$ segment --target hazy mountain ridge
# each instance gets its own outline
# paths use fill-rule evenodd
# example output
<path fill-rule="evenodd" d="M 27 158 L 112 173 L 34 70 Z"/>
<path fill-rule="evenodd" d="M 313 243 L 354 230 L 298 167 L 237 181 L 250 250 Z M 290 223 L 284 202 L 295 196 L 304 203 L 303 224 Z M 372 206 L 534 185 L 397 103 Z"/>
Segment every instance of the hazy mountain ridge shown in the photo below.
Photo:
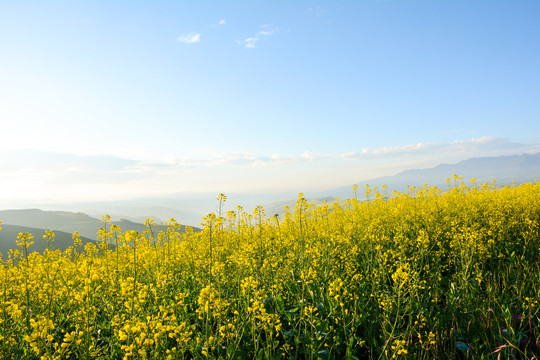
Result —
<path fill-rule="evenodd" d="M 189 193 L 184 195 L 176 194 L 166 198 L 150 198 L 108 202 L 78 203 L 63 205 L 55 204 L 54 209 L 62 208 L 76 211 L 46 211 L 35 209 L 11 210 L 0 211 L 0 220 L 5 224 L 34 227 L 40 229 L 50 229 L 72 233 L 77 230 L 81 235 L 93 240 L 97 239 L 96 233 L 102 226 L 100 217 L 105 214 L 110 214 L 115 224 L 126 230 L 144 231 L 143 221 L 147 217 L 154 218 L 158 224 L 172 217 L 182 224 L 196 225 L 193 230 L 197 231 L 203 215 L 213 211 L 217 213 L 217 194 L 205 193 Z M 432 168 L 407 170 L 392 176 L 385 176 L 358 183 L 358 199 L 364 199 L 364 187 L 366 183 L 373 187 L 380 187 L 385 183 L 388 187 L 388 191 L 407 191 L 407 186 L 423 186 L 424 183 L 446 189 L 446 179 L 455 174 L 462 176 L 465 182 L 474 177 L 479 182 L 490 181 L 495 178 L 498 185 L 510 184 L 514 179 L 518 183 L 529 182 L 540 176 L 540 153 L 519 155 L 471 158 L 455 164 L 441 164 Z M 223 211 L 232 210 L 240 204 L 248 214 L 258 205 L 263 205 L 268 217 L 276 214 L 283 215 L 283 206 L 288 206 L 294 211 L 297 193 L 286 192 L 277 194 L 226 194 L 228 198 Z M 305 195 L 309 202 L 316 203 L 331 202 L 338 196 L 341 200 L 353 197 L 352 184 L 324 191 L 306 192 Z M 166 228 L 157 226 L 157 232 Z M 84 212 L 75 212 L 86 208 Z"/>
<path fill-rule="evenodd" d="M 463 181 L 467 183 L 472 178 L 476 178 L 477 182 L 488 182 L 495 178 L 498 185 L 504 185 L 511 184 L 514 179 L 517 183 L 530 182 L 540 177 L 540 153 L 528 154 L 492 157 L 471 158 L 455 164 L 441 164 L 432 168 L 407 170 L 392 176 L 386 176 L 359 182 L 358 197 L 364 198 L 364 187 L 367 183 L 372 187 L 380 187 L 385 184 L 388 186 L 388 191 L 407 191 L 407 186 L 422 186 L 426 183 L 431 186 L 436 186 L 442 189 L 447 189 L 446 179 L 455 174 L 463 177 Z M 353 196 L 352 185 L 341 187 L 333 190 L 314 193 L 318 196 L 327 195 L 338 196 L 342 198 L 349 198 Z"/>
<path fill-rule="evenodd" d="M 43 235 L 45 235 L 45 229 L 41 229 L 32 227 L 6 224 L 4 222 L 0 225 L 2 229 L 0 232 L 0 252 L 4 261 L 8 258 L 8 253 L 10 249 L 17 249 L 22 251 L 22 248 L 16 245 L 16 240 L 19 233 L 30 233 L 35 237 L 31 240 L 35 243 L 28 248 L 29 252 L 37 251 L 42 253 L 43 251 L 47 249 L 47 241 L 43 239 Z M 55 237 L 54 241 L 50 243 L 50 250 L 54 250 L 58 249 L 63 251 L 73 245 L 72 233 L 69 233 L 61 231 L 55 231 Z M 82 246 L 84 247 L 87 243 L 94 243 L 96 246 L 98 242 L 81 235 Z"/>
<path fill-rule="evenodd" d="M 21 210 L 4 210 L 0 211 L 0 221 L 2 221 L 2 226 L 7 225 L 11 225 L 35 228 L 43 231 L 47 229 L 69 233 L 70 235 L 77 231 L 83 236 L 91 240 L 97 241 L 97 232 L 104 226 L 101 220 L 80 212 L 79 213 L 63 211 L 46 211 L 38 209 L 23 209 Z M 120 227 L 122 231 L 132 230 L 139 232 L 143 232 L 146 228 L 144 224 L 131 221 L 127 219 L 121 219 L 117 221 L 112 221 L 112 223 Z M 155 230 L 157 234 L 160 231 L 165 231 L 167 227 L 163 225 L 156 225 Z M 185 225 L 181 225 L 181 231 L 185 231 Z M 201 229 L 194 228 L 195 232 Z"/>
<path fill-rule="evenodd" d="M 42 207 L 52 211 L 68 210 L 74 212 L 82 212 L 93 218 L 99 219 L 106 214 L 110 215 L 113 222 L 122 219 L 129 220 L 138 223 L 143 223 L 148 217 L 153 219 L 158 223 L 163 223 L 168 219 L 173 218 L 179 223 L 197 227 L 201 221 L 202 215 L 210 212 L 201 205 L 195 205 L 183 199 L 172 198 L 139 198 L 128 200 L 88 202 L 78 202 L 66 204 L 44 204 Z"/>
<path fill-rule="evenodd" d="M 365 199 L 364 190 L 365 185 L 381 188 L 386 183 L 389 193 L 395 190 L 405 192 L 408 186 L 422 186 L 426 183 L 430 186 L 436 186 L 444 190 L 448 187 L 445 180 L 455 174 L 463 177 L 463 181 L 467 183 L 470 179 L 475 178 L 477 183 L 489 182 L 494 178 L 498 186 L 510 185 L 514 179 L 517 184 L 535 181 L 535 177 L 540 180 L 540 153 L 518 155 L 472 158 L 453 164 L 440 164 L 434 167 L 425 169 L 413 169 L 404 171 L 392 176 L 385 176 L 357 183 L 358 187 L 357 197 L 361 200 Z M 324 202 L 331 202 L 338 197 L 342 200 L 354 197 L 352 189 L 354 183 L 349 185 L 325 191 L 307 192 L 306 197 L 310 203 L 320 204 Z M 278 201 L 268 204 L 265 208 L 267 214 L 283 214 L 283 206 L 288 205 L 293 211 L 297 199 L 292 199 L 283 201 Z"/>

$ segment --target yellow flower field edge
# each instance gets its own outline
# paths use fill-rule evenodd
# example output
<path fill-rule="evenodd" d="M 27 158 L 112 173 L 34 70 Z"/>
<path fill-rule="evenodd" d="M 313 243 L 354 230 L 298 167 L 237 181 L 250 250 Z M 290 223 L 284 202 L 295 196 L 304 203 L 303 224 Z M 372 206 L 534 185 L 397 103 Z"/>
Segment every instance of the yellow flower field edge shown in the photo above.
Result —
<path fill-rule="evenodd" d="M 219 211 L 203 217 L 204 231 L 179 233 L 179 224 L 172 219 L 167 222 L 168 230 L 156 233 L 154 221 L 147 219 L 145 233 L 123 232 L 105 216 L 98 236 L 102 244 L 82 247 L 78 233 L 73 234 L 74 245 L 65 251 L 31 252 L 32 242 L 54 242 L 54 232 L 48 231 L 42 240 L 22 232 L 17 239 L 20 249 L 11 251 L 0 266 L 0 359 L 328 359 L 523 359 L 538 358 L 540 337 L 539 315 L 540 277 L 540 184 L 536 182 L 498 188 L 495 183 L 464 183 L 455 175 L 446 192 L 434 187 L 409 188 L 408 193 L 388 193 L 386 189 L 366 188 L 367 201 L 350 200 L 314 206 L 300 194 L 294 212 L 287 209 L 284 217 L 266 215 L 262 206 L 247 214 L 241 206 L 222 214 L 226 196 L 219 194 Z"/>

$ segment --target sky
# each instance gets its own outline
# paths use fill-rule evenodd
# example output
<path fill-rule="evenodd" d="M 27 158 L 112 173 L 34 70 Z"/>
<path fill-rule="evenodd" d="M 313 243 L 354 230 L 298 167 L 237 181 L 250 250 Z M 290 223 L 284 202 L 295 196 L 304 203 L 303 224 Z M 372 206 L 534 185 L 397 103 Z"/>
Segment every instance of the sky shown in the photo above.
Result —
<path fill-rule="evenodd" d="M 441 163 L 454 163 L 472 157 L 540 152 L 540 1 L 469 0 L 234 1 L 0 1 L 0 201 L 5 204 L 127 199 L 145 197 L 162 197 L 190 192 L 222 192 L 269 193 L 330 189 L 414 168 L 429 168 Z"/>

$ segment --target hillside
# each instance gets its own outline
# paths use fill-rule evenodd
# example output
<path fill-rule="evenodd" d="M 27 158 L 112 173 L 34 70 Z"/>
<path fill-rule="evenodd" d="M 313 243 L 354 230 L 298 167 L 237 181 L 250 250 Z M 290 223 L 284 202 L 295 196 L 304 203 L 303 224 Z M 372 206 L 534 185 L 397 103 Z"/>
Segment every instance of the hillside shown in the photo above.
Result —
<path fill-rule="evenodd" d="M 462 176 L 465 182 L 474 177 L 477 182 L 489 182 L 494 178 L 499 186 L 511 184 L 514 179 L 517 185 L 526 182 L 533 182 L 536 178 L 540 178 L 540 153 L 509 156 L 485 157 L 468 159 L 455 164 L 441 164 L 429 169 L 414 169 L 401 172 L 395 175 L 376 178 L 358 183 L 358 200 L 365 199 L 364 192 L 365 184 L 379 188 L 386 183 L 389 192 L 395 190 L 406 193 L 408 186 L 422 186 L 426 183 L 432 186 L 436 186 L 444 190 L 447 186 L 446 179 L 455 174 Z M 342 201 L 353 197 L 352 184 L 334 189 L 305 193 L 309 203 L 320 204 L 327 202 L 331 202 L 338 196 Z M 289 200 L 277 201 L 269 203 L 264 206 L 267 215 L 277 214 L 282 215 L 284 206 L 289 206 L 293 211 L 297 199 L 290 196 Z"/>
<path fill-rule="evenodd" d="M 95 218 L 82 213 L 78 213 L 62 211 L 45 211 L 37 209 L 24 209 L 22 210 L 6 210 L 0 211 L 0 220 L 3 224 L 3 226 L 7 224 L 40 229 L 51 229 L 55 231 L 62 231 L 71 234 L 77 230 L 83 236 L 91 240 L 97 241 L 97 233 L 103 225 L 100 219 Z M 138 223 L 125 219 L 111 222 L 119 227 L 124 231 L 131 230 L 141 232 L 146 228 L 142 223 Z M 156 225 L 156 232 L 166 230 L 166 226 L 160 225 Z M 181 226 L 181 231 L 184 231 L 185 226 Z M 194 228 L 195 232 L 200 229 Z"/>
<path fill-rule="evenodd" d="M 385 183 L 390 190 L 406 191 L 408 186 L 423 186 L 424 182 L 443 189 L 447 188 L 446 179 L 451 178 L 453 174 L 458 174 L 466 181 L 472 178 L 476 178 L 477 182 L 486 182 L 495 179 L 498 185 L 504 185 L 511 184 L 514 179 L 518 184 L 533 181 L 536 177 L 540 178 L 540 153 L 508 156 L 486 157 L 468 159 L 455 164 L 443 164 L 427 169 L 417 169 L 404 171 L 393 176 L 385 176 L 366 181 L 359 182 L 359 199 L 363 194 L 364 185 L 368 184 L 372 187 L 380 187 Z M 313 196 L 322 196 L 326 195 L 337 196 L 341 198 L 352 198 L 352 184 L 332 190 L 319 192 Z"/>
<path fill-rule="evenodd" d="M 35 251 L 42 252 L 47 249 L 47 242 L 43 239 L 43 235 L 45 235 L 45 230 L 31 227 L 5 224 L 1 224 L 2 229 L 0 232 L 0 252 L 4 261 L 8 258 L 8 251 L 11 249 L 22 249 L 16 245 L 17 234 L 22 233 L 30 232 L 34 237 L 34 244 L 29 247 L 29 251 Z M 55 239 L 50 245 L 50 249 L 53 250 L 59 249 L 63 251 L 67 249 L 68 247 L 73 245 L 72 233 L 69 233 L 61 231 L 55 231 Z M 88 243 L 93 243 L 97 244 L 97 242 L 85 237 L 81 237 L 83 247 Z"/>

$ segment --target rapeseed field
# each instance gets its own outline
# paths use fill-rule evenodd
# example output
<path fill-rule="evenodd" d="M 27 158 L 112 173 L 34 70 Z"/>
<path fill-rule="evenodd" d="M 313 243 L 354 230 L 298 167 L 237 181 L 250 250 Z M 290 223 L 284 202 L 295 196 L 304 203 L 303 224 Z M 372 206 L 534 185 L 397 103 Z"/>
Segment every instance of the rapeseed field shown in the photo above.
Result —
<path fill-rule="evenodd" d="M 78 233 L 73 234 L 74 245 L 65 251 L 31 252 L 33 242 L 54 243 L 54 231 L 38 239 L 27 233 L 18 234 L 18 249 L 4 255 L 0 270 L 0 359 L 424 359 L 530 359 L 539 357 L 540 237 L 540 184 L 536 182 L 498 188 L 495 183 L 463 182 L 455 175 L 444 191 L 434 187 L 411 187 L 407 193 L 390 193 L 387 189 L 365 188 L 367 201 L 350 200 L 314 206 L 300 194 L 295 209 L 286 209 L 285 216 L 273 216 L 260 207 L 249 213 L 239 206 L 233 211 L 224 212 L 225 194 L 218 196 L 219 211 L 203 217 L 202 232 L 182 231 L 174 219 L 167 221 L 168 230 L 156 233 L 154 220 L 147 219 L 145 233 L 122 231 L 104 215 L 99 244 L 82 246 Z"/>

